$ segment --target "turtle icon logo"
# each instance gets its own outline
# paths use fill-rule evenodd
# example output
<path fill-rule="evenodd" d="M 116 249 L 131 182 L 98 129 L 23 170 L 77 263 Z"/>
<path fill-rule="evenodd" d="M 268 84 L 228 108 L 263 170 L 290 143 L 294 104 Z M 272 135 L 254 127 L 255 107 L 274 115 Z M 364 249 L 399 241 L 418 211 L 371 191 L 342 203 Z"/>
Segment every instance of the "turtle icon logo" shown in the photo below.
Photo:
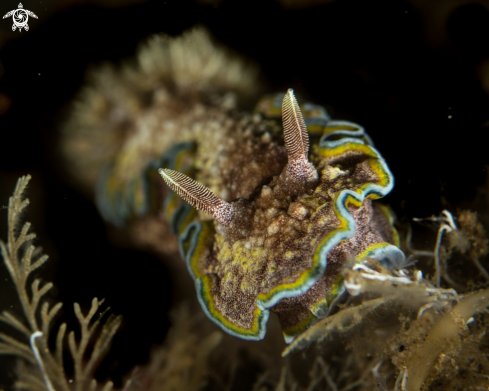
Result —
<path fill-rule="evenodd" d="M 18 28 L 20 33 L 23 27 L 27 31 L 30 29 L 27 23 L 29 16 L 33 17 L 37 19 L 38 17 L 33 12 L 24 9 L 22 4 L 19 2 L 18 9 L 10 11 L 3 16 L 3 19 L 8 18 L 6 17 L 12 16 L 13 20 L 12 31 L 14 31 Z"/>

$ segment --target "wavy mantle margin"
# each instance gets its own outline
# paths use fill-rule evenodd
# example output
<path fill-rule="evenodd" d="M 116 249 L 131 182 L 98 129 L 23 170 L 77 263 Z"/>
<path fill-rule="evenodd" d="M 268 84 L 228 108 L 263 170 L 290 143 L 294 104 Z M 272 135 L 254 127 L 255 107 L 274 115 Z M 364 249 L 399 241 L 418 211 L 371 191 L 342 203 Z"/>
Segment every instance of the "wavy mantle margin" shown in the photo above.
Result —
<path fill-rule="evenodd" d="M 320 142 L 320 155 L 329 158 L 342 154 L 345 150 L 358 150 L 365 153 L 372 158 L 372 169 L 377 173 L 379 180 L 375 183 L 368 183 L 354 190 L 346 189 L 338 192 L 334 200 L 334 210 L 341 224 L 339 228 L 333 231 L 322 240 L 315 253 L 312 267 L 293 283 L 280 286 L 268 293 L 257 296 L 253 325 L 251 329 L 244 329 L 226 319 L 215 307 L 211 291 L 212 284 L 211 275 L 201 273 L 198 269 L 198 261 L 202 252 L 206 250 L 206 243 L 212 240 L 214 233 L 214 221 L 200 221 L 194 222 L 188 226 L 180 237 L 180 250 L 186 262 L 190 273 L 195 280 L 198 299 L 205 313 L 221 328 L 232 335 L 249 340 L 262 340 L 266 333 L 266 326 L 269 316 L 268 308 L 272 307 L 282 299 L 298 296 L 306 292 L 324 274 L 327 264 L 327 254 L 336 245 L 342 241 L 351 238 L 355 232 L 355 221 L 348 209 L 350 205 L 360 207 L 366 198 L 375 199 L 383 197 L 393 189 L 394 179 L 384 160 L 378 151 L 370 144 L 370 139 L 360 127 L 354 134 L 362 138 L 351 137 L 351 133 L 345 132 L 344 125 L 346 121 L 336 121 L 337 130 L 326 134 Z M 398 248 L 388 243 L 380 243 L 370 247 L 357 257 L 358 261 L 366 257 L 382 259 L 404 256 Z M 289 343 L 315 320 L 314 314 L 311 319 L 307 318 L 304 322 L 290 330 L 284 330 L 285 340 Z M 335 141 L 327 141 L 334 133 L 345 138 Z M 350 126 L 359 126 L 354 123 Z"/>

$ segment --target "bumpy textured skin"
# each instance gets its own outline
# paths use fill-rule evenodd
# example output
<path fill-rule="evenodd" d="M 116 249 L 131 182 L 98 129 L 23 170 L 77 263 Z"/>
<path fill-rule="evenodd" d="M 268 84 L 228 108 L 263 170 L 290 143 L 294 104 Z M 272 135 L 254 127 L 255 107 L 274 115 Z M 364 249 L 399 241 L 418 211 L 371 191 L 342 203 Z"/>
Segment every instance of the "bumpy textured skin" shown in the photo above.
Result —
<path fill-rule="evenodd" d="M 359 126 L 351 123 L 331 121 L 324 126 L 323 135 L 309 158 L 319 172 L 319 179 L 313 183 L 296 181 L 288 175 L 285 165 L 246 198 L 232 201 L 238 216 L 229 227 L 218 226 L 211 221 L 198 221 L 189 225 L 181 237 L 181 248 L 191 273 L 195 279 L 200 302 L 208 315 L 227 331 L 237 336 L 250 339 L 263 339 L 269 309 L 277 313 L 288 342 L 317 319 L 326 315 L 329 303 L 342 291 L 341 270 L 345 262 L 358 261 L 368 257 L 391 263 L 401 262 L 404 256 L 397 247 L 395 230 L 385 208 L 372 206 L 371 199 L 381 198 L 393 188 L 393 178 L 381 156 L 368 142 L 369 138 Z M 254 143 L 261 143 L 258 135 Z"/>
<path fill-rule="evenodd" d="M 100 209 L 107 220 L 121 226 L 139 226 L 139 235 L 144 236 L 144 228 L 159 227 L 155 248 L 173 240 L 170 231 L 177 236 L 179 249 L 195 282 L 198 298 L 208 316 L 226 331 L 239 337 L 254 340 L 263 339 L 270 310 L 278 314 L 286 340 L 290 341 L 317 319 L 327 315 L 329 305 L 343 291 L 341 272 L 345 264 L 371 258 L 395 265 L 403 260 L 391 215 L 387 208 L 371 204 L 372 200 L 385 196 L 393 188 L 393 178 L 383 159 L 362 127 L 346 121 L 333 121 L 322 107 L 310 104 L 300 105 L 311 142 L 309 160 L 317 170 L 318 179 L 304 182 L 292 178 L 287 171 L 287 155 L 282 134 L 281 105 L 284 94 L 271 95 L 260 99 L 253 114 L 241 113 L 225 90 L 246 84 L 233 79 L 210 94 L 211 86 L 220 84 L 201 74 L 203 89 L 172 84 L 175 75 L 164 73 L 153 88 L 151 102 L 132 116 L 123 111 L 126 121 L 122 130 L 113 125 L 108 138 L 117 139 L 118 149 L 95 162 L 80 163 L 88 184 L 93 183 L 94 172 L 98 171 L 96 198 Z M 233 205 L 235 216 L 228 226 L 219 225 L 207 215 L 197 211 L 167 189 L 157 172 L 157 168 L 168 168 L 188 175 L 207 187 L 217 196 Z M 95 127 L 86 118 L 82 132 L 67 135 L 64 146 L 68 156 L 82 157 L 82 152 L 98 146 L 80 144 L 80 138 Z M 176 52 L 184 52 L 209 39 L 204 31 L 189 33 L 177 46 Z M 132 79 L 144 78 L 133 69 Z M 83 110 L 77 117 L 89 117 Z M 250 81 L 255 76 L 245 75 Z"/>

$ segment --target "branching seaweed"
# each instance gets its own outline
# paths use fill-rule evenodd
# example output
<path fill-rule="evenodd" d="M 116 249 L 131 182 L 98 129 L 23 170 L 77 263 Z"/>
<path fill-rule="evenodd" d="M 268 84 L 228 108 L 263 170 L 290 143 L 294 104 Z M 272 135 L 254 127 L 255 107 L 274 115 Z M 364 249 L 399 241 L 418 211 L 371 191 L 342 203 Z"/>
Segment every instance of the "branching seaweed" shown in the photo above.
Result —
<path fill-rule="evenodd" d="M 68 343 L 74 370 L 73 376 L 68 379 L 63 362 L 63 349 L 67 326 L 64 322 L 57 330 L 55 348 L 52 352 L 48 345 L 48 337 L 52 330 L 51 323 L 62 307 L 62 303 L 51 304 L 42 299 L 54 285 L 50 282 L 41 285 L 41 279 L 35 279 L 28 290 L 28 281 L 32 273 L 48 260 L 48 255 L 40 255 L 32 243 L 35 237 L 35 233 L 29 233 L 30 223 L 25 222 L 18 235 L 15 228 L 19 225 L 21 215 L 29 203 L 29 199 L 23 199 L 23 193 L 31 178 L 28 174 L 18 180 L 13 196 L 9 199 L 8 214 L 8 243 L 0 242 L 1 252 L 4 262 L 13 281 L 25 318 L 25 323 L 12 313 L 5 311 L 0 315 L 0 320 L 20 332 L 24 341 L 0 332 L 0 354 L 9 354 L 24 359 L 34 370 L 19 370 L 19 378 L 15 385 L 16 389 L 77 391 L 98 389 L 109 391 L 113 383 L 109 381 L 99 386 L 93 376 L 98 364 L 103 358 L 122 320 L 121 316 L 110 315 L 101 327 L 101 321 L 109 307 L 93 321 L 94 316 L 98 313 L 103 300 L 93 299 L 88 314 L 84 315 L 78 303 L 74 303 L 74 310 L 81 329 L 81 339 L 77 343 L 73 330 L 68 335 Z M 89 346 L 91 350 L 90 358 L 86 357 Z"/>

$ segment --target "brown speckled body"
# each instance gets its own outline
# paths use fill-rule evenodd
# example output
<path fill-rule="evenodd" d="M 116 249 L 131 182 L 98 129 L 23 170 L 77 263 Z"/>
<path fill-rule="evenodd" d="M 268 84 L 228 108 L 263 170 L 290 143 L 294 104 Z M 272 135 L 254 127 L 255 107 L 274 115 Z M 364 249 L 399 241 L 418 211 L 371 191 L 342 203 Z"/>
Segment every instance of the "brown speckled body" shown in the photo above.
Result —
<path fill-rule="evenodd" d="M 82 183 L 91 186 L 99 175 L 98 202 L 102 213 L 117 224 L 126 226 L 132 240 L 165 256 L 175 256 L 176 243 L 169 229 L 179 235 L 180 250 L 197 279 L 208 279 L 209 287 L 198 285 L 199 300 L 214 320 L 232 334 L 252 339 L 263 338 L 268 309 L 277 313 L 285 329 L 294 327 L 308 319 L 324 317 L 327 299 L 338 286 L 342 266 L 373 245 L 389 241 L 385 217 L 374 214 L 370 199 L 361 196 L 360 204 L 345 205 L 345 211 L 338 212 L 335 201 L 344 190 L 362 193 L 361 187 L 381 181 L 370 165 L 381 156 L 353 148 L 331 156 L 323 155 L 318 145 L 320 134 L 316 134 L 310 155 L 308 132 L 298 104 L 291 89 L 284 97 L 283 123 L 256 113 L 250 114 L 238 109 L 236 96 L 253 96 L 258 91 L 256 72 L 229 54 L 218 56 L 208 36 L 201 30 L 194 30 L 178 40 L 155 39 L 140 52 L 136 69 L 128 67 L 120 74 L 109 70 L 107 80 L 98 79 L 98 88 L 86 91 L 87 100 L 67 128 L 64 141 L 65 150 Z M 220 205 L 227 214 L 220 224 L 207 224 L 209 231 L 184 244 L 192 224 L 210 220 L 210 216 L 201 211 L 196 214 L 184 211 L 160 179 L 154 175 L 161 161 L 161 174 L 174 185 L 186 175 L 177 172 L 179 167 L 195 180 L 186 182 L 190 189 L 171 188 L 194 206 L 208 211 L 204 199 L 193 203 L 183 194 L 194 189 L 199 194 L 224 200 L 209 206 Z M 340 235 L 346 229 L 345 215 L 354 227 L 349 237 Z M 178 153 L 171 149 L 186 143 L 194 146 Z M 333 237 L 327 254 L 320 251 L 329 236 Z M 101 150 L 107 142 L 114 144 L 106 153 Z M 118 87 L 113 90 L 105 88 L 112 83 Z M 179 216 L 187 216 L 185 222 L 178 220 Z M 103 176 L 104 165 L 110 169 Z"/>

